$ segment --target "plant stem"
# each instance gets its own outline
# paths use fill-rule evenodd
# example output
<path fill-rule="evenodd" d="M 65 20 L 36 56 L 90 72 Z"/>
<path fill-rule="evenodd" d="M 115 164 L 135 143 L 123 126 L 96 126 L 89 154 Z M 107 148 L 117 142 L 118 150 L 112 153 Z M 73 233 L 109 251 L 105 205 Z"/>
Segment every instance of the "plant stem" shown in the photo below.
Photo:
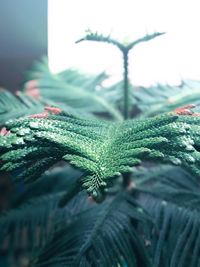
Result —
<path fill-rule="evenodd" d="M 124 97 L 123 106 L 124 110 L 123 114 L 124 116 L 124 120 L 127 120 L 129 117 L 129 81 L 128 74 L 129 76 L 128 65 L 128 57 L 129 49 L 126 49 L 125 46 L 123 50 L 121 50 L 123 54 L 123 64 L 124 70 L 123 77 L 124 85 L 123 89 L 124 93 Z M 123 176 L 123 187 L 126 188 L 129 186 L 130 182 L 131 173 L 125 173 Z"/>
<path fill-rule="evenodd" d="M 85 40 L 101 42 L 107 43 L 111 44 L 115 46 L 121 51 L 123 55 L 124 71 L 124 101 L 123 105 L 124 105 L 123 109 L 123 114 L 124 120 L 128 119 L 129 117 L 129 101 L 130 103 L 129 94 L 129 88 L 128 69 L 128 57 L 129 51 L 131 51 L 134 47 L 140 43 L 149 41 L 160 35 L 164 34 L 164 32 L 155 32 L 154 34 L 146 35 L 145 36 L 134 41 L 128 44 L 124 44 L 117 41 L 118 40 L 113 39 L 109 36 L 103 36 L 102 34 L 94 33 L 89 30 L 88 29 L 85 36 L 77 41 L 75 42 L 77 43 L 81 42 Z"/>
<path fill-rule="evenodd" d="M 124 104 L 123 102 L 124 106 L 124 114 L 123 112 L 124 118 L 125 120 L 129 118 L 129 88 L 128 71 L 128 54 L 129 50 L 125 49 L 123 51 L 123 56 L 124 72 L 124 78 L 123 76 L 124 82 Z"/>

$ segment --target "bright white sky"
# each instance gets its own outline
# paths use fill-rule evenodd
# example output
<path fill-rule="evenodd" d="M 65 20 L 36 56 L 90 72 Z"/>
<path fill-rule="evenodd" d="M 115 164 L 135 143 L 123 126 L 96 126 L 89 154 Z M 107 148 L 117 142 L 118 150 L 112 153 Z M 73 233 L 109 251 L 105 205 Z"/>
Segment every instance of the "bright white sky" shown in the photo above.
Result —
<path fill-rule="evenodd" d="M 174 84 L 179 82 L 181 78 L 188 79 L 200 79 L 200 0 L 70 0 L 49 0 L 49 57 L 50 67 L 53 72 L 57 72 L 70 67 L 74 67 L 89 73 L 98 73 L 105 70 L 112 75 L 114 81 L 121 79 L 121 54 L 117 49 L 110 45 L 93 42 L 83 42 L 75 45 L 75 41 L 84 36 L 85 30 L 90 29 L 107 35 L 111 33 L 112 37 L 122 41 L 127 40 L 131 41 L 148 33 L 153 33 L 156 31 L 164 31 L 168 33 L 151 41 L 137 46 L 130 54 L 130 78 L 134 84 L 147 86 L 158 82 Z"/>

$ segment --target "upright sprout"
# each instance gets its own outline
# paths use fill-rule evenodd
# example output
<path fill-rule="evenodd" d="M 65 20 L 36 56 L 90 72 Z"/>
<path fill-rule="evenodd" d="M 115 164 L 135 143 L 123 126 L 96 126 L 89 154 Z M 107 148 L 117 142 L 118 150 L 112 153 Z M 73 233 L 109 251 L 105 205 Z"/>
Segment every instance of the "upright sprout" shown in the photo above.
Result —
<path fill-rule="evenodd" d="M 164 32 L 157 32 L 153 34 L 149 34 L 130 43 L 126 44 L 121 43 L 114 39 L 113 39 L 109 36 L 103 36 L 102 34 L 94 33 L 90 32 L 92 31 L 86 31 L 86 36 L 75 42 L 78 43 L 87 40 L 92 41 L 103 42 L 111 44 L 115 46 L 122 52 L 123 58 L 123 70 L 124 68 L 123 74 L 123 78 L 124 84 L 123 88 L 124 96 L 124 101 L 123 105 L 124 109 L 123 112 L 124 118 L 125 120 L 129 118 L 129 77 L 128 79 L 129 71 L 128 58 L 130 50 L 134 48 L 136 45 L 140 43 L 149 41 L 159 36 L 164 34 Z"/>

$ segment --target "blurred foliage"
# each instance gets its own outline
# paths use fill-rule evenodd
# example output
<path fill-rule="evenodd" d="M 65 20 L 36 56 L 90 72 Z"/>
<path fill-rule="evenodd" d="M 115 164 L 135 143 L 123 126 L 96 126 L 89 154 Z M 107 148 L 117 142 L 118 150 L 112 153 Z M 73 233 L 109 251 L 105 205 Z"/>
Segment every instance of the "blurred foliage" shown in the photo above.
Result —
<path fill-rule="evenodd" d="M 151 116 L 165 112 L 171 111 L 178 107 L 185 106 L 189 104 L 200 104 L 200 82 L 191 80 L 184 80 L 181 84 L 176 86 L 164 85 L 159 84 L 155 86 L 153 86 L 146 88 L 142 87 L 135 90 L 134 95 L 137 102 L 137 106 L 142 113 L 141 115 L 146 117 Z"/>
<path fill-rule="evenodd" d="M 35 99 L 31 97 L 27 96 L 21 92 L 17 92 L 16 95 L 14 95 L 8 91 L 6 90 L 1 89 L 0 92 L 0 124 L 1 126 L 5 124 L 5 122 L 9 120 L 10 119 L 22 117 L 22 116 L 32 114 L 43 111 L 44 107 L 44 105 L 42 102 Z"/>
<path fill-rule="evenodd" d="M 39 63 L 35 68 L 32 73 L 30 72 L 28 76 L 36 79 L 26 82 L 24 90 L 27 95 L 34 96 L 38 98 L 52 101 L 60 107 L 65 109 L 66 106 L 76 109 L 76 113 L 78 111 L 83 113 L 106 114 L 112 117 L 117 120 L 122 120 L 122 116 L 120 112 L 115 105 L 113 105 L 112 99 L 113 95 L 116 99 L 118 94 L 117 90 L 109 89 L 103 88 L 102 83 L 109 77 L 103 72 L 98 75 L 84 75 L 78 71 L 69 69 L 58 74 L 52 74 L 47 68 L 43 67 L 43 63 Z M 43 69 L 46 70 L 39 75 L 39 69 Z"/>

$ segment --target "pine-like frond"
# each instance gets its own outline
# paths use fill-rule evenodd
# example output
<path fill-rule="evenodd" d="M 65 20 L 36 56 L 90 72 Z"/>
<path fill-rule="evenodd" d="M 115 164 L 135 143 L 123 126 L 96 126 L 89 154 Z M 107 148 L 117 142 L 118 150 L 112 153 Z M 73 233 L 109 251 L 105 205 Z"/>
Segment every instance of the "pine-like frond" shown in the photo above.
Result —
<path fill-rule="evenodd" d="M 200 118 L 197 114 L 187 115 L 189 110 L 185 109 L 180 110 L 175 113 L 164 114 L 150 119 L 136 120 L 130 120 L 123 122 L 108 122 L 96 120 L 89 120 L 67 115 L 58 109 L 48 107 L 45 113 L 28 118 L 24 118 L 7 123 L 8 133 L 0 135 L 1 170 L 12 171 L 18 169 L 22 170 L 20 176 L 23 180 L 31 182 L 38 178 L 41 174 L 55 163 L 61 160 L 69 161 L 67 162 L 83 171 L 85 175 L 81 180 L 81 184 L 87 191 L 91 195 L 97 200 L 101 200 L 105 193 L 105 189 L 112 184 L 113 179 L 121 174 L 126 173 L 131 171 L 131 167 L 139 164 L 143 161 L 155 161 L 166 162 L 184 166 L 192 172 L 199 176 L 199 162 L 200 158 L 199 147 L 199 127 Z"/>
<path fill-rule="evenodd" d="M 134 93 L 135 98 L 136 102 L 136 105 L 142 113 L 142 116 L 150 116 L 159 114 L 164 112 L 168 112 L 173 110 L 176 108 L 187 105 L 192 103 L 197 105 L 200 101 L 200 81 L 186 80 L 181 82 L 181 84 L 177 86 L 163 85 L 160 84 L 146 88 L 142 87 L 135 88 Z"/>
<path fill-rule="evenodd" d="M 135 188 L 141 192 L 149 194 L 154 197 L 158 197 L 163 200 L 169 201 L 180 206 L 187 207 L 194 209 L 200 210 L 199 206 L 200 202 L 200 196 L 199 183 L 198 178 L 192 175 L 185 170 L 179 166 L 161 165 L 159 166 L 152 166 L 147 168 L 145 167 L 139 168 L 133 172 L 133 176 L 132 178 Z"/>
<path fill-rule="evenodd" d="M 16 95 L 14 95 L 8 91 L 1 89 L 0 92 L 0 123 L 1 127 L 3 125 L 10 119 L 18 118 L 24 116 L 31 114 L 34 114 L 40 112 L 44 109 L 44 104 L 40 101 L 36 100 L 33 98 L 25 95 L 21 92 L 18 91 Z"/>
<path fill-rule="evenodd" d="M 134 192 L 139 192 L 138 202 L 148 213 L 154 221 L 154 225 L 148 224 L 144 226 L 142 223 L 137 230 L 143 237 L 154 267 L 196 267 L 199 265 L 200 237 L 199 225 L 200 221 L 200 210 L 199 206 L 200 202 L 200 191 L 198 178 L 194 177 L 180 167 L 176 166 L 153 166 L 146 168 L 140 168 L 134 172 L 133 182 L 134 180 L 133 196 L 136 197 Z M 145 177 L 146 179 L 140 180 Z"/>
<path fill-rule="evenodd" d="M 52 171 L 47 173 L 39 180 L 35 183 L 24 187 L 23 189 L 21 184 L 20 187 L 20 192 L 16 192 L 16 196 L 13 200 L 13 204 L 11 209 L 5 212 L 0 214 L 0 249 L 9 249 L 9 251 L 16 251 L 21 248 L 30 249 L 36 249 L 40 248 L 44 245 L 48 238 L 57 228 L 57 224 L 64 221 L 65 222 L 69 220 L 71 216 L 73 216 L 77 213 L 90 207 L 90 203 L 87 199 L 85 194 L 81 193 L 64 208 L 60 209 L 58 205 L 60 198 L 64 196 L 72 183 L 80 176 L 80 173 L 68 167 L 60 168 L 56 168 Z M 16 191 L 20 186 L 16 185 Z"/>
<path fill-rule="evenodd" d="M 148 249 L 154 267 L 193 267 L 197 267 L 199 264 L 200 238 L 200 229 L 199 231 L 200 216 L 199 209 L 197 210 L 191 207 L 184 206 L 184 203 L 174 204 L 173 201 L 168 201 L 156 198 L 148 197 L 143 196 L 143 208 L 148 210 L 148 214 L 154 219 L 155 225 L 153 226 L 149 224 L 144 227 L 141 224 L 140 230 L 146 241 L 146 245 Z M 199 202 L 199 196 L 194 197 L 194 195 L 189 192 L 185 196 L 191 203 L 194 201 Z"/>
<path fill-rule="evenodd" d="M 33 199 L 25 204 L 17 208 L 11 210 L 0 216 L 0 249 L 9 249 L 10 252 L 22 248 L 31 249 L 40 247 L 44 244 L 55 225 L 52 224 L 52 220 L 56 220 L 57 203 L 64 193 L 65 192 L 60 192 L 50 195 L 41 196 Z M 70 213 L 66 211 L 66 216 L 70 217 Z"/>
<path fill-rule="evenodd" d="M 81 73 L 80 71 L 72 69 L 67 69 L 57 74 L 57 78 L 58 77 L 66 83 L 71 85 L 74 86 L 83 88 L 85 90 L 93 92 L 96 90 L 100 90 L 101 86 L 102 88 L 102 84 L 108 77 L 108 75 L 104 72 L 99 73 L 98 75 L 94 75 L 90 74 L 91 75 Z"/>
<path fill-rule="evenodd" d="M 145 214 L 132 199 L 126 194 L 118 194 L 117 196 L 83 213 L 78 214 L 75 218 L 71 217 L 71 223 L 63 225 L 60 230 L 54 234 L 45 247 L 40 253 L 34 265 L 36 267 L 54 267 L 63 266 L 74 267 L 83 266 L 88 267 L 92 266 L 117 267 L 121 266 L 138 267 L 151 266 L 151 264 L 146 253 L 143 242 L 135 230 L 138 220 L 143 222 L 145 224 L 148 217 Z"/>
<path fill-rule="evenodd" d="M 114 104 L 110 101 L 104 97 L 104 90 L 99 90 L 102 89 L 102 83 L 107 77 L 106 73 L 101 73 L 96 76 L 88 75 L 84 75 L 77 71 L 73 70 L 67 70 L 57 74 L 53 74 L 49 71 L 41 73 L 41 78 L 27 82 L 24 89 L 26 94 L 39 96 L 47 100 L 53 101 L 53 102 L 62 107 L 66 105 L 79 111 L 98 114 L 101 113 L 107 113 L 112 117 L 118 120 L 122 120 L 122 116 L 120 112 Z"/>
<path fill-rule="evenodd" d="M 29 201 L 37 197 L 42 197 L 46 195 L 51 195 L 55 193 L 64 192 L 68 191 L 74 183 L 77 180 L 81 177 L 82 173 L 79 171 L 69 166 L 61 166 L 59 167 L 55 167 L 52 169 L 43 174 L 36 182 L 29 184 L 25 184 L 22 182 L 14 184 L 16 191 L 14 198 L 13 196 L 12 204 L 12 208 L 16 208 Z"/>
<path fill-rule="evenodd" d="M 70 218 L 81 211 L 89 209 L 91 205 L 83 193 L 79 195 L 69 203 L 66 207 L 62 208 L 62 209 L 58 207 L 58 203 L 65 192 L 63 191 L 55 193 L 48 194 L 34 198 L 22 205 L 5 213 L 0 215 L 0 249 L 9 249 L 9 251 L 16 251 L 21 248 L 31 249 L 36 249 L 40 248 L 45 245 L 50 236 L 56 231 L 58 226 L 61 222 L 66 225 Z M 77 198 L 79 199 L 77 203 Z"/>

